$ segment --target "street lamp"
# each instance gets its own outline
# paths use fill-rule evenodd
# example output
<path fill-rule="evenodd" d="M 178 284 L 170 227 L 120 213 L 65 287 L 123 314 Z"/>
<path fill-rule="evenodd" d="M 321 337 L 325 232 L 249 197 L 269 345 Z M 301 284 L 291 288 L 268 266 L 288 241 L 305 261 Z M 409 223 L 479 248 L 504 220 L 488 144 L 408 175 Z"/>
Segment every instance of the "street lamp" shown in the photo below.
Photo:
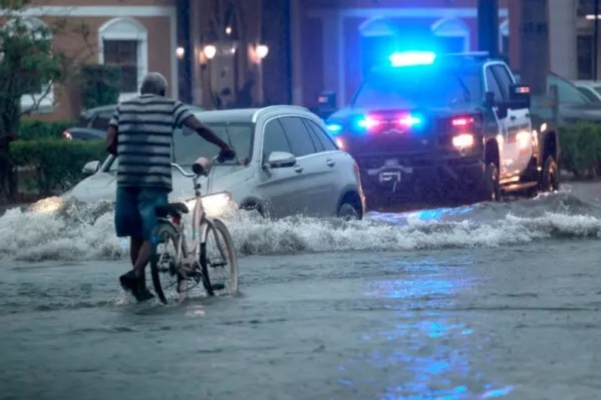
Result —
<path fill-rule="evenodd" d="M 206 58 L 209 60 L 213 59 L 215 57 L 217 50 L 215 46 L 213 45 L 208 45 L 204 47 L 203 52 Z"/>
<path fill-rule="evenodd" d="M 176 52 L 177 57 L 180 59 L 182 59 L 183 58 L 185 54 L 185 50 L 184 48 L 180 46 L 181 47 L 177 47 Z"/>

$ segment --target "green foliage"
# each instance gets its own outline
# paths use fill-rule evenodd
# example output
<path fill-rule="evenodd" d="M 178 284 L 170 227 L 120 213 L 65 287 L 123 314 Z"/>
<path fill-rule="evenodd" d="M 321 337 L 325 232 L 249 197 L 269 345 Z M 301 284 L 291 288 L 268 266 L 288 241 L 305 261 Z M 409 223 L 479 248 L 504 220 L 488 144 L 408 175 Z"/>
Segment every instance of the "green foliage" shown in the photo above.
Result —
<path fill-rule="evenodd" d="M 81 72 L 82 84 L 82 102 L 84 109 L 89 109 L 117 103 L 120 95 L 121 71 L 118 66 L 90 64 L 83 67 Z"/>
<path fill-rule="evenodd" d="M 562 168 L 574 174 L 577 179 L 582 177 L 593 178 L 597 176 L 601 170 L 601 124 L 597 124 L 588 122 L 581 122 L 564 126 L 559 128 L 559 143 L 561 151 L 561 164 Z"/>
<path fill-rule="evenodd" d="M 25 120 L 20 122 L 19 131 L 19 140 L 58 139 L 62 138 L 62 133 L 67 129 L 76 125 L 76 121 L 62 121 L 50 122 L 38 120 Z"/>
<path fill-rule="evenodd" d="M 63 191 L 69 189 L 83 178 L 82 169 L 87 162 L 95 160 L 103 160 L 106 156 L 105 144 L 103 140 L 93 141 L 71 141 L 52 139 L 47 139 L 36 141 L 17 141 L 12 144 L 10 150 L 10 155 L 14 164 L 19 167 L 32 168 L 34 172 L 34 187 L 40 194 L 49 195 L 56 191 Z"/>

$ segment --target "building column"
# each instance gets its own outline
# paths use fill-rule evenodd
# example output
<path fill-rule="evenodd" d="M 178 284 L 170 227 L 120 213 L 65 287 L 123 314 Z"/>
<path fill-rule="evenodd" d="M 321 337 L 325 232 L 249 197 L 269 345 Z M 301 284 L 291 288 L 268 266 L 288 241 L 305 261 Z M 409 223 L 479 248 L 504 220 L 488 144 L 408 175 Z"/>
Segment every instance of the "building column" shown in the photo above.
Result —
<path fill-rule="evenodd" d="M 289 19 L 291 27 L 290 31 L 291 47 L 291 59 L 292 89 L 292 104 L 301 105 L 303 104 L 302 73 L 302 34 L 301 25 L 303 13 L 302 12 L 299 4 L 300 0 L 291 0 L 290 9 L 290 15 Z"/>
<path fill-rule="evenodd" d="M 549 41 L 550 45 L 550 70 L 568 79 L 577 79 L 577 35 L 576 14 L 577 0 L 548 0 Z"/>
<path fill-rule="evenodd" d="M 201 21 L 200 15 L 201 16 L 203 5 L 201 1 L 190 1 L 190 10 L 189 14 L 190 24 L 190 49 L 191 53 L 190 57 L 191 83 L 191 93 L 192 103 L 196 105 L 202 104 L 203 97 L 202 84 L 202 71 L 200 61 L 200 55 L 202 51 L 202 24 L 198 22 Z"/>

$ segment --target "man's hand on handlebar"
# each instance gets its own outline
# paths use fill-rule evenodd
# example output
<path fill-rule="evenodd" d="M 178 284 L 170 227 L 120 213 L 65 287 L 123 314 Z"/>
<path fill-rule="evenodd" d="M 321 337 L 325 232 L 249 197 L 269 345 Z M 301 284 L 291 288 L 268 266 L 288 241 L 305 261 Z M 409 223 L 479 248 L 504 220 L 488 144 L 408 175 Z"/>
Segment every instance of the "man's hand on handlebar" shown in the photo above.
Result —
<path fill-rule="evenodd" d="M 236 152 L 232 149 L 228 147 L 221 150 L 217 158 L 217 159 L 221 164 L 225 161 L 234 159 L 236 156 Z"/>

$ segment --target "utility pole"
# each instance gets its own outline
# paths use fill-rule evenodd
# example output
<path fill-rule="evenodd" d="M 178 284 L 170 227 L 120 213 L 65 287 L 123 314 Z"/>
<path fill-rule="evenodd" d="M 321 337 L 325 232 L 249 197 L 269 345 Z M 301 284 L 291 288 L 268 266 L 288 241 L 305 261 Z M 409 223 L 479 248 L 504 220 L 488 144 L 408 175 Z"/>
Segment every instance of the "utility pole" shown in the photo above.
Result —
<path fill-rule="evenodd" d="M 499 13 L 498 0 L 478 0 L 478 46 L 480 51 L 486 51 L 493 57 L 497 57 L 499 54 Z"/>
<path fill-rule="evenodd" d="M 521 83 L 526 84 L 530 86 L 532 95 L 541 96 L 547 95 L 547 76 L 549 69 L 549 44 L 548 11 L 548 4 L 547 0 L 519 0 L 520 12 L 521 19 L 519 24 L 520 40 L 520 67 Z"/>

